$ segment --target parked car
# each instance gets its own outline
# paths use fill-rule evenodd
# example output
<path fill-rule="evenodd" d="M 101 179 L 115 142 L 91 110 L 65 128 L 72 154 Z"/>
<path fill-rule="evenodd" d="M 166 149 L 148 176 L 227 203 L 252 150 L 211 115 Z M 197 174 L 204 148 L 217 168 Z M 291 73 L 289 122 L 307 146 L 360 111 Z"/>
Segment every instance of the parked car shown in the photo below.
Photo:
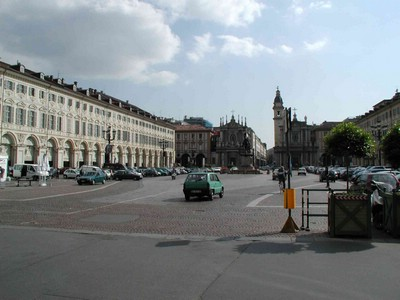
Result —
<path fill-rule="evenodd" d="M 77 177 L 77 181 L 79 185 L 86 184 L 90 184 L 95 185 L 93 184 L 100 183 L 105 184 L 106 179 L 106 175 L 103 171 L 103 170 L 98 167 L 92 166 L 82 166 L 80 169 L 80 175 Z"/>
<path fill-rule="evenodd" d="M 142 173 L 144 177 L 154 177 L 159 176 L 162 174 L 160 173 L 154 168 L 149 168 L 142 170 L 141 174 Z"/>
<path fill-rule="evenodd" d="M 326 170 L 324 170 L 319 173 L 319 181 L 322 182 L 327 180 L 327 177 L 329 180 L 330 181 L 335 182 L 336 180 L 336 172 L 333 170 L 328 170 L 328 176 Z"/>
<path fill-rule="evenodd" d="M 298 170 L 298 175 L 307 175 L 307 172 L 305 168 L 304 167 L 300 167 Z"/>
<path fill-rule="evenodd" d="M 113 174 L 113 178 L 116 180 L 132 179 L 133 180 L 140 180 L 144 177 L 143 176 L 141 173 L 127 170 L 118 170 Z"/>
<path fill-rule="evenodd" d="M 73 178 L 71 179 L 76 179 L 77 176 L 79 176 L 79 171 L 76 169 L 68 169 L 64 171 L 63 176 L 64 179 L 68 179 Z"/>
<path fill-rule="evenodd" d="M 111 180 L 113 177 L 113 172 L 109 169 L 103 169 L 103 170 L 106 175 L 106 180 Z"/>
<path fill-rule="evenodd" d="M 196 172 L 194 173 L 190 173 L 188 174 L 183 186 L 183 192 L 185 196 L 185 200 L 189 201 L 191 196 L 195 196 L 199 197 L 206 196 L 211 200 L 213 200 L 213 195 L 218 194 L 221 199 L 224 194 L 224 185 L 220 180 L 217 174 L 212 172 Z"/>
<path fill-rule="evenodd" d="M 376 182 L 388 184 L 388 185 L 392 186 L 392 189 L 397 189 L 400 187 L 400 183 L 398 178 L 393 174 L 390 172 L 379 172 L 375 173 L 363 173 L 361 174 L 353 180 L 353 183 L 351 187 L 351 190 L 359 190 L 367 193 L 371 193 L 373 189 L 372 186 L 372 182 Z"/>

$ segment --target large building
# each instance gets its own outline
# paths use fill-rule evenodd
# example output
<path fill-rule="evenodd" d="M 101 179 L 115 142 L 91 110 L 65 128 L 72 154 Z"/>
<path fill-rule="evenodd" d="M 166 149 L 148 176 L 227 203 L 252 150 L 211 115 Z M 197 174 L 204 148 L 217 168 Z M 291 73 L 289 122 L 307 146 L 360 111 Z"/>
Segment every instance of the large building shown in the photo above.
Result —
<path fill-rule="evenodd" d="M 319 125 L 308 125 L 306 117 L 304 121 L 298 121 L 294 112 L 291 131 L 288 136 L 293 167 L 304 165 L 320 165 L 324 163 L 323 158 L 325 151 L 324 138 L 330 131 L 333 128 L 341 122 L 334 122 L 326 121 Z M 385 99 L 374 105 L 373 109 L 363 115 L 355 118 L 343 120 L 342 122 L 353 122 L 360 127 L 374 136 L 377 145 L 375 156 L 367 158 L 352 158 L 352 165 L 387 165 L 381 152 L 380 145 L 383 137 L 396 123 L 400 121 L 400 94 L 397 89 L 395 95 L 390 99 Z M 287 165 L 288 154 L 286 131 L 286 109 L 283 104 L 279 89 L 277 89 L 273 104 L 274 116 L 274 137 L 275 141 L 274 154 L 274 161 L 275 165 Z M 336 158 L 336 163 L 341 163 L 342 158 Z"/>
<path fill-rule="evenodd" d="M 278 166 L 281 165 L 288 166 L 288 141 L 290 147 L 291 163 L 294 168 L 305 165 L 312 165 L 316 164 L 318 151 L 316 137 L 313 130 L 316 126 L 307 124 L 307 119 L 305 116 L 303 121 L 298 120 L 297 117 L 296 111 L 294 111 L 290 129 L 288 133 L 287 132 L 288 125 L 286 121 L 286 115 L 287 111 L 283 104 L 283 101 L 279 89 L 277 89 L 273 104 L 274 116 L 274 139 L 275 143 L 274 152 L 274 164 Z"/>
<path fill-rule="evenodd" d="M 22 64 L 12 65 L 0 62 L 0 114 L 1 118 L 0 139 L 0 155 L 8 156 L 10 166 L 16 163 L 37 163 L 39 156 L 46 154 L 51 166 L 56 168 L 69 167 L 77 167 L 86 164 L 102 166 L 104 162 L 117 162 L 129 166 L 140 166 L 153 167 L 165 164 L 171 166 L 175 160 L 175 130 L 173 125 L 125 101 L 116 98 L 94 89 L 85 89 L 79 88 L 76 82 L 68 84 L 62 79 L 29 70 Z"/>

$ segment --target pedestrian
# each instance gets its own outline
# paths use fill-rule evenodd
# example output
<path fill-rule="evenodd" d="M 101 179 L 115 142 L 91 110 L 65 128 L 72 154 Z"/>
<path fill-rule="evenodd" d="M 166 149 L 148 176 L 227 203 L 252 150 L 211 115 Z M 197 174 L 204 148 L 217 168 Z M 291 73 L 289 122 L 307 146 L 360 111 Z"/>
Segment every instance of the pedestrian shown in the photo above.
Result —
<path fill-rule="evenodd" d="M 278 176 L 279 184 L 283 183 L 283 189 L 285 189 L 286 174 L 285 170 L 283 166 L 281 166 L 278 170 Z"/>
<path fill-rule="evenodd" d="M 6 179 L 5 177 L 6 173 L 4 168 L 0 166 L 0 188 L 3 189 L 4 187 L 4 183 Z"/>

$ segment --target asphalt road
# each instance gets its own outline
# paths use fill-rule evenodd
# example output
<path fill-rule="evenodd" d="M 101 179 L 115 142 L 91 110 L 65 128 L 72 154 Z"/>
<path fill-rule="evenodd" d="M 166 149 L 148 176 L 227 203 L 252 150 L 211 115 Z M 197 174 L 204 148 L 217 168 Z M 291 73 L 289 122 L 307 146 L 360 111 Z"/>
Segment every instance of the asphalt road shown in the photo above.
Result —
<path fill-rule="evenodd" d="M 283 198 L 278 189 L 278 183 L 266 175 L 221 175 L 226 188 L 225 196 L 221 199 L 216 196 L 213 201 L 202 200 L 184 201 L 182 190 L 183 175 L 173 181 L 169 178 L 147 178 L 139 182 L 108 182 L 104 185 L 78 187 L 73 181 L 55 180 L 46 187 L 17 187 L 10 185 L 0 191 L 0 299 L 339 299 L 397 299 L 400 294 L 398 279 L 400 264 L 398 258 L 399 240 L 375 231 L 372 239 L 354 238 L 328 238 L 326 218 L 315 218 L 310 224 L 310 230 L 287 234 L 280 231 L 289 213 L 282 208 Z M 325 187 L 313 175 L 304 177 L 293 176 L 292 187 L 297 189 L 297 208 L 292 211 L 295 222 L 301 226 L 301 187 Z M 319 192 L 314 197 L 326 200 L 326 192 Z M 326 206 L 320 205 L 314 209 L 323 211 Z M 345 187 L 344 183 L 336 182 L 337 188 Z"/>

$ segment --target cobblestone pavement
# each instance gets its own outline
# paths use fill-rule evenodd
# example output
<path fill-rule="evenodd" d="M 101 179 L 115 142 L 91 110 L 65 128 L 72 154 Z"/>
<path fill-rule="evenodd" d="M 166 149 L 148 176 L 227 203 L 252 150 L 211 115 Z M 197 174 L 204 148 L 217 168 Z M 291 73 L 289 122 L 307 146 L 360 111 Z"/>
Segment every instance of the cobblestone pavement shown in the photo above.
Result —
<path fill-rule="evenodd" d="M 8 182 L 6 187 L 0 191 L 0 225 L 21 226 L 30 226 L 56 229 L 92 232 L 96 231 L 126 234 L 150 234 L 192 237 L 237 238 L 255 238 L 288 236 L 288 234 L 280 232 L 288 217 L 288 211 L 282 208 L 282 194 L 276 191 L 277 183 L 271 181 L 268 175 L 228 175 L 223 177 L 226 190 L 224 198 L 215 197 L 213 201 L 200 200 L 184 201 L 182 191 L 183 175 L 174 182 L 167 178 L 146 178 L 141 181 L 108 182 L 104 185 L 80 186 L 71 180 L 50 180 L 44 188 L 35 183 L 27 187 L 16 187 L 15 182 Z M 327 218 L 313 218 L 310 222 L 310 231 L 301 230 L 289 236 L 312 235 L 316 237 L 327 237 Z M 302 224 L 301 211 L 301 191 L 297 189 L 297 208 L 292 211 L 292 216 L 299 228 Z M 317 184 L 314 180 L 308 179 L 307 184 Z M 322 205 L 318 209 L 326 212 L 327 208 Z M 321 198 L 327 199 L 323 192 Z M 306 183 L 298 181 L 299 185 Z"/>

